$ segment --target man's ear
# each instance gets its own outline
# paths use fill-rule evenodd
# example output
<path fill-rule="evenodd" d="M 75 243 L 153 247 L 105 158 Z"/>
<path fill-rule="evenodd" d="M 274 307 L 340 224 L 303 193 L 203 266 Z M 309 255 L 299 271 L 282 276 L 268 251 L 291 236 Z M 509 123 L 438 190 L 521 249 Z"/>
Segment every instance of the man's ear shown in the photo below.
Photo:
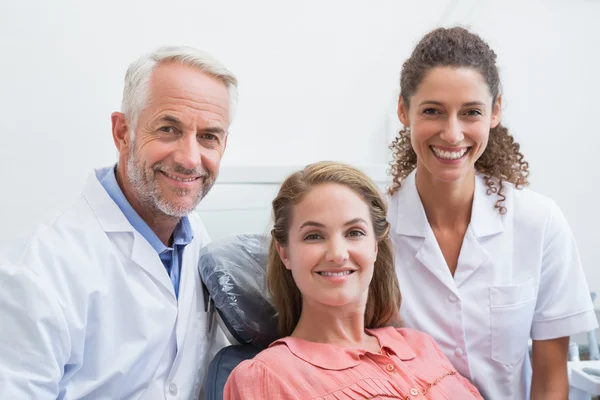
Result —
<path fill-rule="evenodd" d="M 406 127 L 410 126 L 408 115 L 408 107 L 402 96 L 399 97 L 398 107 L 397 114 L 398 112 L 398 117 L 401 123 Z"/>
<path fill-rule="evenodd" d="M 291 270 L 291 268 L 289 264 L 289 260 L 288 253 L 287 249 L 278 242 L 276 242 L 276 249 L 282 261 L 286 268 L 286 269 Z"/>
<path fill-rule="evenodd" d="M 112 130 L 113 140 L 119 152 L 119 153 L 123 154 L 123 152 L 128 153 L 131 140 L 130 135 L 130 128 L 127 120 L 124 114 L 120 112 L 115 112 L 111 114 Z"/>

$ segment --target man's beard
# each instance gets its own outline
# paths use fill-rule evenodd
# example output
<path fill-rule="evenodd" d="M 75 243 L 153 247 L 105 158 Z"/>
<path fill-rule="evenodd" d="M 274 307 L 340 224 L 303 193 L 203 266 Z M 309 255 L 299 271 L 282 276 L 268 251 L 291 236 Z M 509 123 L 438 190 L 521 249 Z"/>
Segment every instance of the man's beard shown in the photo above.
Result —
<path fill-rule="evenodd" d="M 178 163 L 173 166 L 167 166 L 159 162 L 154 163 L 148 171 L 145 164 L 141 165 L 138 159 L 135 150 L 135 143 L 132 143 L 127 166 L 127 177 L 142 204 L 146 207 L 151 207 L 154 211 L 166 216 L 180 218 L 187 215 L 192 212 L 213 186 L 215 181 L 208 170 L 200 167 L 193 169 L 187 169 Z M 184 206 L 172 204 L 164 197 L 159 184 L 156 179 L 156 175 L 159 171 L 163 171 L 167 173 L 174 173 L 185 176 L 200 176 L 201 185 L 201 190 L 196 194 L 190 206 Z M 171 190 L 177 196 L 184 197 L 189 196 L 192 189 L 171 188 L 167 190 Z"/>

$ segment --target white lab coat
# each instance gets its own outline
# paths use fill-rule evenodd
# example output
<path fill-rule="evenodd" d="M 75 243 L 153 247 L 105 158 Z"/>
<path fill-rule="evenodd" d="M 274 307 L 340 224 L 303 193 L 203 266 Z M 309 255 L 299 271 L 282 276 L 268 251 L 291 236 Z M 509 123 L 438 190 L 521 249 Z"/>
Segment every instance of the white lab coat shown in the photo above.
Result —
<path fill-rule="evenodd" d="M 98 180 L 107 170 L 98 170 L 88 180 L 82 195 L 74 205 L 51 224 L 36 231 L 19 260 L 12 260 L 13 265 L 0 266 L 0 398 L 5 399 L 169 399 L 198 399 L 210 359 L 218 349 L 227 344 L 222 333 L 213 322 L 213 313 L 206 311 L 204 297 L 198 270 L 199 249 L 210 241 L 205 229 L 197 214 L 190 215 L 194 238 L 183 252 L 179 301 L 176 299 L 172 283 L 158 255 L 149 243 L 133 228 Z"/>
<path fill-rule="evenodd" d="M 520 400 L 529 398 L 531 367 L 528 355 L 528 339 L 541 340 L 562 337 L 593 329 L 598 326 L 575 242 L 564 216 L 552 200 L 526 189 L 518 190 L 505 183 L 506 215 L 500 215 L 494 205 L 499 197 L 487 194 L 483 176 L 477 174 L 471 221 L 464 238 L 454 278 L 450 272 L 428 221 L 417 191 L 414 170 L 389 200 L 388 219 L 391 225 L 391 237 L 395 249 L 396 269 L 403 297 L 401 315 L 406 326 L 421 330 L 433 336 L 458 371 L 473 382 L 487 400 Z"/>

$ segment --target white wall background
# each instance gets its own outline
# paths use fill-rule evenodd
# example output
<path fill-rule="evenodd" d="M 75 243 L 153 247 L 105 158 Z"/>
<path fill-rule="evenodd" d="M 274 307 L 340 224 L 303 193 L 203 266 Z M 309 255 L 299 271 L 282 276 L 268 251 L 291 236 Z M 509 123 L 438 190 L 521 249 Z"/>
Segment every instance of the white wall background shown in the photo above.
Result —
<path fill-rule="evenodd" d="M 110 133 L 110 112 L 119 109 L 123 77 L 128 64 L 141 53 L 165 44 L 186 44 L 206 49 L 222 60 L 240 78 L 240 106 L 223 163 L 222 182 L 200 207 L 214 236 L 238 231 L 266 229 L 270 196 L 276 186 L 256 186 L 256 198 L 230 197 L 237 191 L 230 185 L 243 181 L 249 194 L 248 183 L 276 180 L 293 167 L 322 159 L 335 159 L 367 168 L 380 180 L 389 157 L 387 145 L 396 127 L 395 108 L 400 66 L 422 34 L 438 25 L 462 25 L 477 31 L 492 44 L 498 54 L 505 93 L 504 121 L 516 137 L 532 167 L 532 188 L 554 198 L 566 214 L 579 243 L 590 287 L 600 293 L 600 238 L 595 229 L 600 226 L 598 149 L 600 145 L 598 118 L 598 95 L 600 91 L 600 0 L 483 0 L 425 1 L 373 0 L 369 1 L 327 0 L 284 1 L 280 0 L 198 0 L 146 1 L 2 0 L 0 8 L 0 241 L 24 232 L 74 199 L 92 168 L 116 161 Z M 259 210 L 255 221 L 243 220 L 234 212 L 245 207 Z"/>

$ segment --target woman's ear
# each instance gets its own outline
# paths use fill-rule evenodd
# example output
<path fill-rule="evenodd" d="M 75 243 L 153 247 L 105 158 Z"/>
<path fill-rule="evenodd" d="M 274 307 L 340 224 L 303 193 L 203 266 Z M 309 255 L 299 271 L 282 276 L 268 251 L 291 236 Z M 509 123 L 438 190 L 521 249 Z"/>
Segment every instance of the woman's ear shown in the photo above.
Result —
<path fill-rule="evenodd" d="M 402 96 L 400 96 L 399 99 L 397 113 L 398 111 L 398 117 L 403 126 L 408 127 L 410 126 L 408 115 L 408 109 L 407 105 Z"/>
<path fill-rule="evenodd" d="M 502 111 L 502 97 L 503 96 L 499 95 L 494 105 L 492 112 L 491 123 L 491 127 L 492 129 L 498 126 L 499 122 L 500 123 Z"/>
<path fill-rule="evenodd" d="M 285 265 L 286 269 L 291 270 L 290 264 L 289 261 L 288 253 L 287 249 L 278 242 L 275 243 L 276 249 L 284 265 Z"/>

